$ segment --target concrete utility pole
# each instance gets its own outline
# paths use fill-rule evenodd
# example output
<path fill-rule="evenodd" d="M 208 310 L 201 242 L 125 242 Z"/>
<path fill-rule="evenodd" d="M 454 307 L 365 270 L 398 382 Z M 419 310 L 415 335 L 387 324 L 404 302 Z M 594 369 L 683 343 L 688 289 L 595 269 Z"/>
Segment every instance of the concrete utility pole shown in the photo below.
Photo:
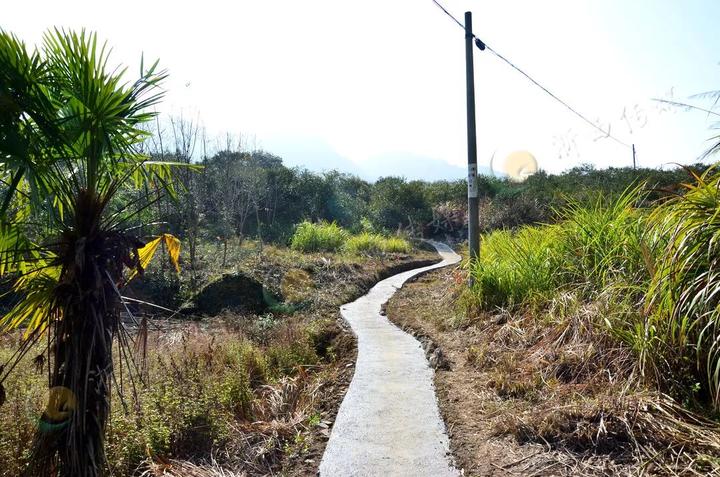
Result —
<path fill-rule="evenodd" d="M 477 156 L 475 110 L 474 76 L 473 49 L 472 16 L 471 12 L 465 12 L 465 19 L 466 76 L 467 100 L 467 128 L 468 150 L 468 247 L 471 260 L 475 260 L 479 254 L 479 215 L 477 171 Z"/>

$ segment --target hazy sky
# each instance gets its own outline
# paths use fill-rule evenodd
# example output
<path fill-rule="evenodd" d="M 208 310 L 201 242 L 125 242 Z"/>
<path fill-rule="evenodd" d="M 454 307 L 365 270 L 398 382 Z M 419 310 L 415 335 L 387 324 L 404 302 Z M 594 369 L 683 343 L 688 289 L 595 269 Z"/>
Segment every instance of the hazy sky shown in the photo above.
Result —
<path fill-rule="evenodd" d="M 444 163 L 461 166 L 466 163 L 464 32 L 429 0 L 277 0 L 195 1 L 3 0 L 0 26 L 33 44 L 49 26 L 93 29 L 114 48 L 113 60 L 137 67 L 142 52 L 147 60 L 158 58 L 171 74 L 161 112 L 200 117 L 212 134 L 229 132 L 255 135 L 260 146 L 281 156 L 290 164 L 304 163 L 314 168 L 348 168 L 372 177 L 385 172 L 430 178 L 448 173 L 463 177 L 463 169 L 443 168 Z M 702 113 L 663 111 L 649 98 L 670 96 L 683 101 L 693 94 L 719 88 L 720 54 L 720 1 L 714 0 L 494 0 L 444 0 L 446 7 L 460 18 L 467 9 L 473 11 L 476 34 L 590 118 L 611 125 L 611 133 L 627 143 L 636 143 L 640 165 L 693 162 L 708 145 L 710 119 Z M 526 149 L 535 154 L 542 168 L 555 172 L 586 162 L 600 167 L 632 164 L 630 151 L 609 140 L 595 139 L 600 135 L 489 53 L 475 50 L 479 164 L 487 166 L 493 153 L 500 160 L 513 150 Z"/>

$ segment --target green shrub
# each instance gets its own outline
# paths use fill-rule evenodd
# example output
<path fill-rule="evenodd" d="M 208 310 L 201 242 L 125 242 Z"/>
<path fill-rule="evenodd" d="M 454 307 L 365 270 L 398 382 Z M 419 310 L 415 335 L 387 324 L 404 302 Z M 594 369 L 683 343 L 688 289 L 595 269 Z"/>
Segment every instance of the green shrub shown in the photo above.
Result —
<path fill-rule="evenodd" d="M 525 227 L 517 232 L 497 231 L 483 237 L 480 249 L 481 253 L 478 260 L 470 264 L 470 272 L 474 280 L 473 289 L 482 307 L 487 309 L 517 305 L 534 297 L 548 295 L 554 291 L 559 282 L 557 271 L 559 260 L 559 238 L 562 232 L 560 226 L 546 226 L 542 227 Z"/>
<path fill-rule="evenodd" d="M 390 253 L 394 252 L 399 253 L 408 253 L 411 251 L 412 247 L 408 241 L 402 238 L 398 237 L 385 238 L 383 244 L 383 251 Z"/>
<path fill-rule="evenodd" d="M 371 254 L 382 252 L 382 247 L 384 239 L 381 235 L 365 232 L 349 238 L 345 245 L 345 251 L 352 254 L 364 253 Z"/>
<path fill-rule="evenodd" d="M 350 237 L 345 244 L 344 250 L 349 253 L 354 254 L 369 254 L 390 253 L 394 252 L 401 253 L 408 253 L 411 249 L 410 243 L 405 239 L 397 237 L 385 237 L 379 234 L 365 232 L 358 235 Z"/>
<path fill-rule="evenodd" d="M 359 232 L 376 233 L 377 231 L 370 219 L 366 217 L 362 217 L 360 220 L 360 228 Z"/>
<path fill-rule="evenodd" d="M 308 221 L 304 221 L 298 225 L 291 241 L 291 249 L 307 252 L 334 252 L 340 250 L 348 239 L 349 233 L 335 223 L 319 222 L 321 223 L 312 223 Z"/>
<path fill-rule="evenodd" d="M 489 308 L 519 305 L 535 300 L 548 299 L 559 288 L 575 288 L 589 298 L 611 286 L 634 287 L 649 283 L 650 273 L 646 260 L 651 248 L 646 242 L 648 237 L 646 218 L 633 206 L 642 198 L 640 188 L 627 191 L 617 199 L 606 203 L 600 199 L 590 206 L 573 203 L 559 213 L 564 221 L 553 225 L 525 226 L 515 232 L 497 231 L 483 237 L 479 259 L 470 265 L 470 272 L 475 281 L 474 290 L 482 307 Z"/>

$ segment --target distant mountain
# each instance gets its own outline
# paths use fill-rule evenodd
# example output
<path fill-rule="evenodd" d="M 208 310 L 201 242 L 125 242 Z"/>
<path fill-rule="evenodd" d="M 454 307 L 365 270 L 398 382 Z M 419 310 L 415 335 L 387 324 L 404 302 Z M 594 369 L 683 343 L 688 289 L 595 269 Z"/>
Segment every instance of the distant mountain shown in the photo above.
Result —
<path fill-rule="evenodd" d="M 450 164 L 440 159 L 408 153 L 389 153 L 373 157 L 357 165 L 361 172 L 360 176 L 368 180 L 375 180 L 380 177 L 393 176 L 400 176 L 412 180 L 418 179 L 427 181 L 464 179 L 467 175 L 467 168 Z M 484 174 L 490 174 L 490 169 L 481 165 L 477 173 Z"/>
<path fill-rule="evenodd" d="M 263 146 L 268 151 L 282 158 L 285 165 L 289 167 L 301 167 L 316 172 L 323 172 L 333 170 L 357 175 L 368 181 L 374 181 L 381 177 L 394 176 L 404 177 L 409 180 L 447 180 L 464 179 L 467 173 L 466 168 L 450 164 L 440 159 L 409 153 L 390 153 L 374 156 L 360 163 L 356 163 L 337 153 L 330 145 L 319 139 L 315 140 L 305 138 L 278 137 L 263 141 Z M 480 165 L 478 173 L 490 175 L 490 169 Z"/>
<path fill-rule="evenodd" d="M 300 167 L 316 172 L 335 170 L 356 175 L 362 175 L 356 164 L 338 153 L 328 144 L 321 140 L 315 140 L 304 138 L 295 138 L 284 137 L 280 138 L 274 138 L 268 141 L 263 141 L 265 150 L 282 158 L 285 166 L 292 167 Z"/>

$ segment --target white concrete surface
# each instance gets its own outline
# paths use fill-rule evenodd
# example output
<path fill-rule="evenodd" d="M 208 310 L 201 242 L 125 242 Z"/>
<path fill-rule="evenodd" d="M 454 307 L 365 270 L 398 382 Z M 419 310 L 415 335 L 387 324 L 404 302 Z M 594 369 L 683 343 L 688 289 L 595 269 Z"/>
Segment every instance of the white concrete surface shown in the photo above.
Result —
<path fill-rule="evenodd" d="M 381 476 L 411 476 L 454 477 L 460 474 L 449 461 L 449 441 L 439 412 L 433 384 L 433 373 L 417 340 L 397 327 L 380 314 L 381 306 L 411 277 L 429 270 L 457 263 L 461 259 L 447 245 L 431 241 L 443 259 L 441 263 L 397 274 L 377 283 L 367 294 L 355 301 L 341 307 L 341 313 L 358 337 L 358 354 L 355 373 L 332 429 L 329 441 L 320 465 L 320 477 Z"/>

